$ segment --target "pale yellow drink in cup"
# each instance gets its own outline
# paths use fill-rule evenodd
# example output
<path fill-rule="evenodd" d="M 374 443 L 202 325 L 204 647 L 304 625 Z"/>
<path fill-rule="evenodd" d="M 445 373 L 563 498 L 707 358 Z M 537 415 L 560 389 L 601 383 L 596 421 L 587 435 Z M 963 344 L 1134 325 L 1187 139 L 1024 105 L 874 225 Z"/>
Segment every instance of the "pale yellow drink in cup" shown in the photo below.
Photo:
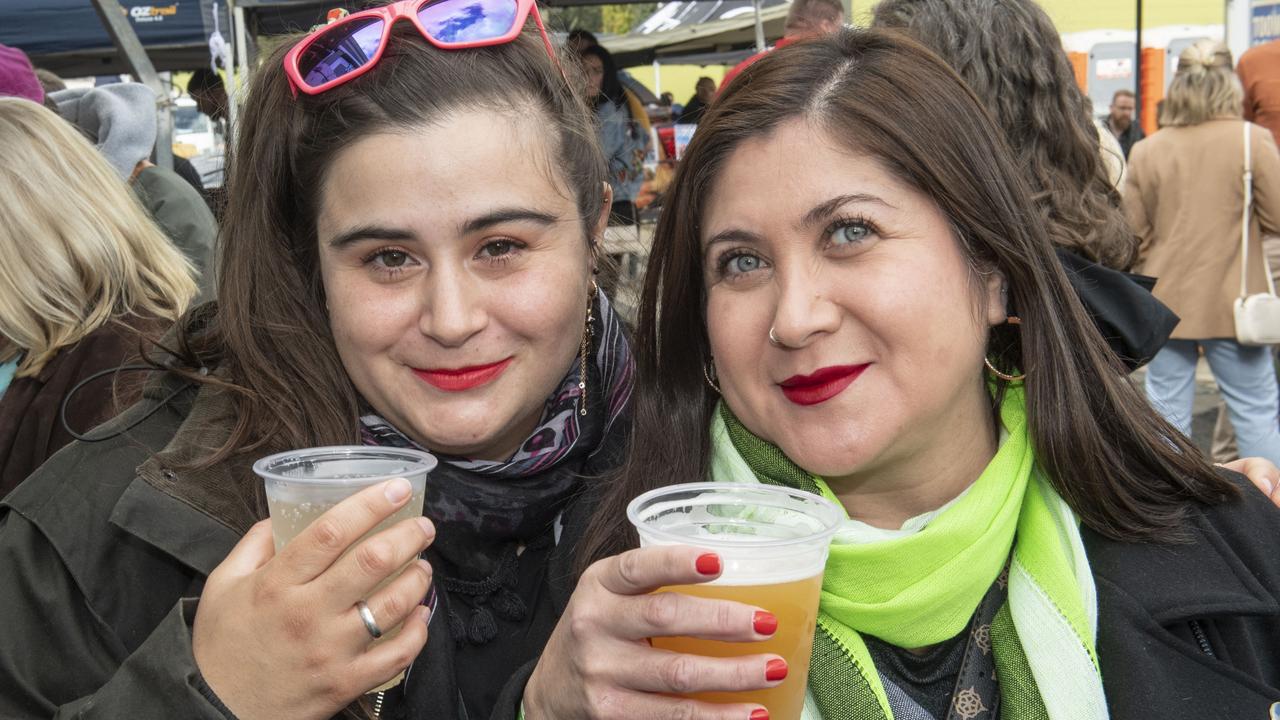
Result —
<path fill-rule="evenodd" d="M 263 458 L 254 464 L 254 471 L 263 478 L 272 524 L 274 541 L 277 552 L 319 517 L 340 502 L 365 488 L 399 478 L 405 478 L 411 485 L 411 498 L 406 504 L 363 536 L 361 541 L 404 520 L 422 515 L 427 475 L 438 463 L 432 455 L 418 450 L 368 446 L 334 446 L 291 451 Z M 399 625 L 383 629 L 383 635 L 374 644 L 388 641 L 399 632 Z M 373 691 L 385 690 L 400 683 L 404 677 L 403 673 Z M 406 568 L 402 568 L 378 585 L 370 595 L 394 580 Z"/>
<path fill-rule="evenodd" d="M 802 713 L 823 572 L 832 536 L 846 516 L 842 508 L 820 496 L 786 488 L 756 484 L 700 483 L 668 486 L 639 496 L 628 506 L 628 517 L 637 529 L 642 546 L 689 545 L 715 552 L 721 557 L 722 576 L 708 583 L 660 588 L 699 597 L 730 600 L 761 608 L 774 614 L 779 622 L 775 635 L 761 642 L 734 643 L 687 637 L 651 637 L 653 647 L 689 654 L 720 657 L 773 653 L 787 660 L 788 677 L 774 688 L 759 691 L 694 693 L 689 697 L 715 703 L 758 703 L 768 709 L 773 720 L 798 720 Z"/>

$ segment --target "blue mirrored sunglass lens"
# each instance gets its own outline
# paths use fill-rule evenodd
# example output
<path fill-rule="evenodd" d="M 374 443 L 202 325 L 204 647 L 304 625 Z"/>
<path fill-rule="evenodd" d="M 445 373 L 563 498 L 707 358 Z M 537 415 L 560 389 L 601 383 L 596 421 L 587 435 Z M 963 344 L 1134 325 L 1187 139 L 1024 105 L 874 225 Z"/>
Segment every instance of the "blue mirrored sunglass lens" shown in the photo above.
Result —
<path fill-rule="evenodd" d="M 486 40 L 501 37 L 511 30 L 515 22 L 517 11 L 517 0 L 440 0 L 427 4 L 418 10 L 417 17 L 430 36 L 439 42 L 452 43 Z"/>
<path fill-rule="evenodd" d="M 298 60 L 298 67 L 301 75 L 309 86 L 315 87 L 344 76 L 368 64 L 380 45 L 386 23 L 380 17 L 357 20 L 318 36 L 301 54 Z"/>

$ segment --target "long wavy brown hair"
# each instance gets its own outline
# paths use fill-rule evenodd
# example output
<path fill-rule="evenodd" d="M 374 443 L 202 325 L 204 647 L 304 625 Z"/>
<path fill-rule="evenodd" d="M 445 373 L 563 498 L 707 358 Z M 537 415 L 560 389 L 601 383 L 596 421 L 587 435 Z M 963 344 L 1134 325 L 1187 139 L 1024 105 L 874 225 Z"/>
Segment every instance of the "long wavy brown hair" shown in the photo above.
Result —
<path fill-rule="evenodd" d="M 1035 205 L 1044 219 L 1052 242 L 1112 268 L 1126 269 L 1136 260 L 1137 242 L 1120 209 L 1120 198 L 1101 159 L 1098 129 L 1093 120 L 1091 103 L 1078 86 L 1057 30 L 1043 9 L 1034 0 L 883 0 L 874 8 L 873 27 L 901 30 L 936 53 L 960 75 L 995 118 L 1031 187 Z"/>
<path fill-rule="evenodd" d="M 427 125 L 458 108 L 479 108 L 538 117 L 548 140 L 548 178 L 560 178 L 575 197 L 586 243 L 604 200 L 605 166 L 597 145 L 590 111 L 535 35 L 528 33 L 507 44 L 453 52 L 434 48 L 404 23 L 398 27 L 378 65 L 361 77 L 316 96 L 292 93 L 282 66 L 288 42 L 269 58 L 253 81 L 241 119 L 240 133 L 230 165 L 229 200 L 220 240 L 216 307 L 204 306 L 186 318 L 173 352 L 179 359 L 176 370 L 201 383 L 218 386 L 230 395 L 236 421 L 228 437 L 200 463 L 205 465 L 271 448 L 291 448 L 358 442 L 358 396 L 335 350 L 319 268 L 316 222 L 324 177 L 338 149 L 368 135 Z"/>
<path fill-rule="evenodd" d="M 801 118 L 857 155 L 873 157 L 909 186 L 934 200 L 956 230 L 956 239 L 975 272 L 996 270 L 1008 279 L 1010 302 L 1022 319 L 1021 330 L 992 341 L 989 351 L 996 366 L 1023 368 L 1030 437 L 1045 474 L 1086 525 L 1107 536 L 1129 540 L 1177 537 L 1189 501 L 1213 503 L 1231 495 L 1234 486 L 1214 473 L 1191 442 L 1152 411 L 1086 315 L 1061 268 L 1020 167 L 988 113 L 962 80 L 937 56 L 896 32 L 845 30 L 835 35 L 782 48 L 747 68 L 708 111 L 689 146 L 658 227 L 645 281 L 635 345 L 638 375 L 629 456 L 613 482 L 600 485 L 602 497 L 581 551 L 583 565 L 635 545 L 635 536 L 618 530 L 628 501 L 647 489 L 704 478 L 709 458 L 709 425 L 718 397 L 704 380 L 703 369 L 710 352 L 704 314 L 706 297 L 700 227 L 710 195 L 728 157 L 748 139 L 766 137 L 788 119 Z"/>

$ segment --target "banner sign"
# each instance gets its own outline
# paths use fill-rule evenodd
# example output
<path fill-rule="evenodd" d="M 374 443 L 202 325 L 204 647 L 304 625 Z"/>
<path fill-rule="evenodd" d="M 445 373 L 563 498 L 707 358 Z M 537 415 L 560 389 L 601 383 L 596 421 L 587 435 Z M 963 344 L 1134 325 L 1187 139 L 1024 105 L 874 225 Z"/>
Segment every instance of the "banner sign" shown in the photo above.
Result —
<path fill-rule="evenodd" d="M 1250 26 L 1250 45 L 1256 45 L 1275 40 L 1280 39 L 1280 1 L 1274 0 L 1254 0 L 1251 7 Z"/>

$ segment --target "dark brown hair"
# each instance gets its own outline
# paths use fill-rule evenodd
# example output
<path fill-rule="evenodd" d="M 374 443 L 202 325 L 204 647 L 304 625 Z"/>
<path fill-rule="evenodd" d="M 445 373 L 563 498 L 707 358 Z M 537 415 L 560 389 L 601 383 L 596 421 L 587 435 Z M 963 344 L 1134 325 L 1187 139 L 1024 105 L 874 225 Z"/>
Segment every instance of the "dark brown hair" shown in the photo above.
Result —
<path fill-rule="evenodd" d="M 644 286 L 635 346 L 638 373 L 629 459 L 604 494 L 582 550 L 584 565 L 635 543 L 617 529 L 628 501 L 646 489 L 705 478 L 709 453 L 709 424 L 717 398 L 704 381 L 703 366 L 710 353 L 703 312 L 706 300 L 700 227 L 709 197 L 728 157 L 748 139 L 766 137 L 788 119 L 802 118 L 854 152 L 875 158 L 904 182 L 934 200 L 956 230 L 956 239 L 975 271 L 999 271 L 1008 279 L 1010 300 L 1022 320 L 1021 331 L 990 347 L 996 366 L 1024 368 L 1030 434 L 1039 462 L 1056 489 L 1089 527 L 1114 538 L 1175 538 L 1188 500 L 1215 502 L 1231 493 L 1231 486 L 1213 472 L 1193 445 L 1149 408 L 1090 322 L 1063 273 L 1019 169 L 994 122 L 962 80 L 933 53 L 894 32 L 847 30 L 780 49 L 747 68 L 710 109 L 690 144 L 657 229 Z"/>
<path fill-rule="evenodd" d="M 270 449 L 350 443 L 358 440 L 357 394 L 340 360 L 331 335 L 319 269 L 316 221 L 325 174 L 339 149 L 371 134 L 425 126 L 460 108 L 478 108 L 537 117 L 551 149 L 547 177 L 560 179 L 574 196 L 587 243 L 603 202 L 604 163 L 597 146 L 591 112 L 548 56 L 540 39 L 529 32 L 508 44 L 461 51 L 437 50 L 404 23 L 399 24 L 379 64 L 361 77 L 316 96 L 292 94 L 281 64 L 289 43 L 267 60 L 251 86 L 229 175 L 229 202 L 220 240 L 216 310 L 187 318 L 177 353 L 191 378 L 220 386 L 230 393 L 235 409 L 235 425 L 229 437 L 204 460 L 207 465 L 235 455 Z M 217 367 L 217 372 L 205 376 L 196 368 Z"/>
<path fill-rule="evenodd" d="M 1136 259 L 1137 241 L 1120 209 L 1120 199 L 1100 155 L 1100 142 L 1089 99 L 1080 91 L 1060 36 L 1046 12 L 1032 0 L 883 0 L 874 10 L 873 27 L 901 30 L 939 55 L 967 82 L 1001 127 L 1022 171 L 1031 184 L 1035 206 L 1047 223 L 1050 239 L 1054 244 L 1075 251 L 1109 267 L 1127 269 Z"/>

